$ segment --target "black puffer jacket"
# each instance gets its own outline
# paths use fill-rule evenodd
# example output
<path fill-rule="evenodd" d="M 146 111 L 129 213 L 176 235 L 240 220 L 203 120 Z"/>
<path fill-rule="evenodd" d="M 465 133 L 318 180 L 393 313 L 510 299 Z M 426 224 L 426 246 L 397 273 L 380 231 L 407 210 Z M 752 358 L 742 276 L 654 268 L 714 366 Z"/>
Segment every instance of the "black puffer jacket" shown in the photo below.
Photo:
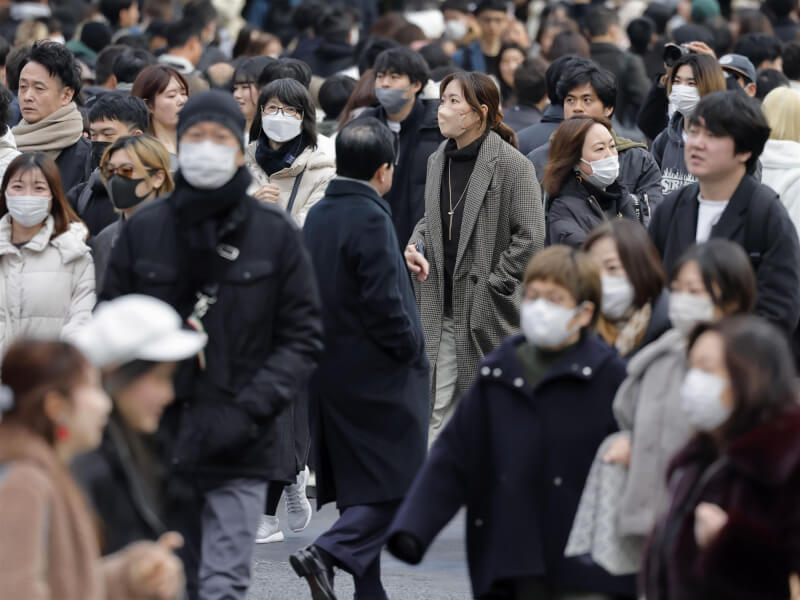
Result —
<path fill-rule="evenodd" d="M 87 181 L 79 184 L 68 192 L 67 197 L 74 210 L 87 226 L 91 236 L 95 236 L 119 218 L 109 197 L 108 192 L 100 176 L 99 169 L 95 169 Z"/>
<path fill-rule="evenodd" d="M 286 433 L 276 426 L 276 417 L 299 399 L 322 350 L 322 331 L 319 296 L 311 262 L 300 232 L 283 211 L 245 195 L 251 178 L 243 166 L 230 182 L 218 190 L 204 191 L 191 187 L 178 172 L 174 193 L 143 206 L 126 222 L 113 249 L 101 299 L 132 293 L 148 294 L 168 302 L 186 319 L 194 310 L 198 291 L 217 297 L 201 322 L 210 339 L 204 351 L 206 367 L 201 369 L 197 358 L 183 362 L 176 377 L 176 400 L 162 419 L 162 434 L 171 441 L 171 467 L 177 471 L 225 480 L 237 477 L 272 478 L 276 470 L 285 468 L 276 450 Z M 217 203 L 233 204 L 230 210 L 216 217 L 216 237 L 208 256 L 189 247 L 197 239 L 179 215 Z"/>

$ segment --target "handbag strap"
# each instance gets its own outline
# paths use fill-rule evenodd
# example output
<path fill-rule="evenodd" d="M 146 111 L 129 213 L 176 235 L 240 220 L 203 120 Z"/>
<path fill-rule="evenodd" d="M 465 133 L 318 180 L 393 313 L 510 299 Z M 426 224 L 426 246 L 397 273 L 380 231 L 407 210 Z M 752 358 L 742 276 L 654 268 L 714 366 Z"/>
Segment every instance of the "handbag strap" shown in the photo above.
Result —
<path fill-rule="evenodd" d="M 287 213 L 291 214 L 292 210 L 299 188 L 301 182 L 305 171 L 305 167 L 297 176 L 295 179 L 292 190 L 286 210 Z"/>

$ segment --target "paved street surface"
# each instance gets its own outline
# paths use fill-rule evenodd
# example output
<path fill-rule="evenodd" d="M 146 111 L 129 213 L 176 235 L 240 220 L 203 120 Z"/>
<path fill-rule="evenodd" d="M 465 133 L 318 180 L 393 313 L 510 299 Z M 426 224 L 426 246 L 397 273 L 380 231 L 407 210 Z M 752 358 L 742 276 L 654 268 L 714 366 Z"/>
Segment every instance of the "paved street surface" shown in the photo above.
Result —
<path fill-rule="evenodd" d="M 383 582 L 390 600 L 462 600 L 472 598 L 466 568 L 465 550 L 463 541 L 464 523 L 462 512 L 442 532 L 420 566 L 412 567 L 396 560 L 385 552 L 382 561 Z M 256 546 L 253 565 L 253 580 L 247 600 L 300 600 L 311 599 L 306 581 L 298 578 L 288 563 L 288 556 L 296 550 L 309 544 L 335 521 L 338 515 L 334 505 L 327 505 L 319 514 L 315 514 L 310 526 L 303 533 L 295 534 L 284 528 L 286 538 L 284 542 Z M 353 598 L 352 578 L 345 572 L 337 571 L 336 590 L 339 600 L 349 600 Z M 283 524 L 283 505 L 282 500 L 279 515 Z"/>

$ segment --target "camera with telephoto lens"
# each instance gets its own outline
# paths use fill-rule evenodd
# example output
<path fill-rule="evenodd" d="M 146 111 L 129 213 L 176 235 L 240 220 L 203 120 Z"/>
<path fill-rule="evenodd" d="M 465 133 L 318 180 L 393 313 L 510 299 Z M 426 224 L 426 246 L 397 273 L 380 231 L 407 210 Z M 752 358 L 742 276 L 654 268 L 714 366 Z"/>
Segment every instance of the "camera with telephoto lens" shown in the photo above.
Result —
<path fill-rule="evenodd" d="M 679 59 L 683 56 L 690 53 L 690 50 L 676 43 L 667 43 L 664 48 L 663 55 L 663 60 L 666 66 L 671 67 Z"/>

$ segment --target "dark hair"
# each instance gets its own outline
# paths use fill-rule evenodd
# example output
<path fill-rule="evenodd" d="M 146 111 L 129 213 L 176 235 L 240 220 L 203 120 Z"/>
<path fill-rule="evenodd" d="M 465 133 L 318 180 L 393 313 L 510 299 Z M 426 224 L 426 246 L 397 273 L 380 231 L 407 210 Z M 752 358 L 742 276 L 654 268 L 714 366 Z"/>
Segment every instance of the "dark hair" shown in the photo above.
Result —
<path fill-rule="evenodd" d="M 655 24 L 651 18 L 644 16 L 632 20 L 628 25 L 626 31 L 631 43 L 631 48 L 634 53 L 641 55 L 647 53 L 651 43 L 653 34 L 656 29 Z"/>
<path fill-rule="evenodd" d="M 554 37 L 551 46 L 547 53 L 547 59 L 554 60 L 567 55 L 577 57 L 590 58 L 590 49 L 589 44 L 583 35 L 577 32 L 569 30 L 563 30 Z"/>
<path fill-rule="evenodd" d="M 405 47 L 400 47 L 387 50 L 381 53 L 377 58 L 374 65 L 374 70 L 376 74 L 380 72 L 389 73 L 395 73 L 399 75 L 407 75 L 411 84 L 420 82 L 421 86 L 416 95 L 420 94 L 430 78 L 430 72 L 427 64 L 421 55 L 417 52 Z"/>
<path fill-rule="evenodd" d="M 674 9 L 670 9 L 667 5 L 659 3 L 649 3 L 644 12 L 644 16 L 652 20 L 655 27 L 655 32 L 662 36 L 665 32 L 667 24 L 673 15 Z"/>
<path fill-rule="evenodd" d="M 0 83 L 0 135 L 5 135 L 8 131 L 12 116 L 10 107 L 14 100 L 13 94 L 4 86 Z"/>
<path fill-rule="evenodd" d="M 761 317 L 749 315 L 741 315 L 713 323 L 701 324 L 690 335 L 688 346 L 690 351 L 704 333 L 716 333 L 722 337 L 725 350 L 725 362 L 729 377 L 734 403 L 733 411 L 722 428 L 722 438 L 726 443 L 756 427 L 792 410 L 796 410 L 798 405 L 796 370 L 791 350 L 784 333 Z"/>
<path fill-rule="evenodd" d="M 111 29 L 106 23 L 99 21 L 91 21 L 82 25 L 80 37 L 80 41 L 92 51 L 98 53 L 110 44 L 113 33 Z"/>
<path fill-rule="evenodd" d="M 797 9 L 797 0 L 764 0 L 761 8 L 765 9 L 775 17 L 781 17 L 779 18 L 787 17 L 793 10 Z"/>
<path fill-rule="evenodd" d="M 58 80 L 62 86 L 72 88 L 76 97 L 81 88 L 81 76 L 80 69 L 74 56 L 65 46 L 56 42 L 46 41 L 44 42 L 35 42 L 32 47 L 30 53 L 21 63 L 19 69 L 19 74 L 29 62 L 35 62 L 45 68 L 51 76 Z"/>
<path fill-rule="evenodd" d="M 318 35 L 328 42 L 340 43 L 344 43 L 348 42 L 349 34 L 355 23 L 352 13 L 342 7 L 334 6 L 323 11 L 317 24 Z"/>
<path fill-rule="evenodd" d="M 258 86 L 262 87 L 278 79 L 293 79 L 299 82 L 307 89 L 309 88 L 312 76 L 312 71 L 308 64 L 300 60 L 291 58 L 282 58 L 268 63 L 263 69 L 258 78 Z"/>
<path fill-rule="evenodd" d="M 158 25 L 154 23 L 148 27 L 146 36 L 137 34 L 128 34 L 117 37 L 115 43 L 133 49 L 150 51 L 150 40 L 157 36 Z M 166 25 L 164 28 L 164 33 L 166 30 Z"/>
<path fill-rule="evenodd" d="M 281 103 L 292 107 L 303 112 L 301 135 L 305 145 L 313 148 L 317 146 L 316 108 L 308 90 L 300 83 L 293 79 L 285 78 L 276 80 L 263 87 L 259 94 L 256 110 L 250 131 L 250 140 L 255 141 L 262 135 L 262 112 L 268 101 L 272 98 L 277 98 Z"/>
<path fill-rule="evenodd" d="M 714 42 L 713 32 L 705 25 L 693 24 L 687 24 L 676 28 L 671 31 L 671 41 L 678 44 L 682 44 L 689 43 L 693 41 L 700 41 L 705 43 L 710 46 L 713 46 Z"/>
<path fill-rule="evenodd" d="M 110 92 L 99 97 L 89 111 L 89 122 L 93 123 L 100 120 L 119 121 L 126 124 L 130 130 L 138 129 L 145 133 L 149 126 L 149 112 L 146 104 L 141 98 L 120 92 Z"/>
<path fill-rule="evenodd" d="M 738 91 L 722 91 L 712 93 L 702 98 L 690 120 L 690 125 L 702 125 L 717 136 L 733 137 L 735 154 L 750 152 L 751 156 L 746 163 L 747 172 L 752 173 L 771 131 L 769 125 L 758 101 Z"/>
<path fill-rule="evenodd" d="M 756 97 L 762 101 L 769 92 L 776 88 L 781 86 L 790 87 L 790 81 L 783 72 L 773 69 L 761 69 L 757 72 L 756 87 Z"/>
<path fill-rule="evenodd" d="M 266 66 L 277 60 L 267 56 L 253 56 L 246 57 L 239 61 L 235 69 L 233 77 L 233 85 L 240 84 L 249 84 L 258 85 L 259 77 Z"/>
<path fill-rule="evenodd" d="M 615 76 L 611 72 L 600 68 L 590 61 L 570 65 L 565 68 L 557 85 L 557 93 L 563 103 L 569 93 L 577 87 L 589 84 L 594 90 L 604 108 L 615 108 L 617 93 L 617 84 Z"/>
<path fill-rule="evenodd" d="M 456 81 L 460 83 L 465 101 L 477 114 L 487 129 L 495 132 L 506 142 L 515 148 L 519 147 L 516 134 L 513 130 L 503 123 L 503 114 L 500 108 L 500 95 L 497 86 L 489 76 L 479 72 L 456 72 L 445 77 L 440 86 L 440 100 L 450 82 Z M 488 109 L 485 121 L 480 105 L 485 105 Z"/>
<path fill-rule="evenodd" d="M 167 48 L 170 49 L 183 47 L 194 37 L 200 38 L 202 27 L 197 21 L 185 18 L 181 20 L 171 23 L 168 27 L 166 31 Z"/>
<path fill-rule="evenodd" d="M 104 84 L 113 74 L 113 66 L 116 59 L 123 53 L 127 51 L 127 47 L 120 45 L 111 45 L 106 47 L 98 53 L 95 65 L 95 78 L 98 85 Z"/>
<path fill-rule="evenodd" d="M 783 58 L 783 73 L 791 80 L 800 80 L 800 41 L 793 41 L 784 45 L 782 56 Z"/>
<path fill-rule="evenodd" d="M 340 128 L 345 124 L 350 121 L 353 111 L 362 108 L 373 106 L 377 104 L 377 99 L 375 95 L 374 75 L 373 70 L 369 69 L 362 74 L 344 108 L 340 118 Z"/>
<path fill-rule="evenodd" d="M 400 44 L 405 47 L 409 47 L 412 43 L 420 41 L 427 41 L 427 37 L 422 29 L 417 25 L 412 23 L 408 23 L 397 31 L 394 36 L 394 39 Z"/>
<path fill-rule="evenodd" d="M 217 11 L 211 0 L 191 0 L 184 5 L 183 12 L 184 18 L 195 21 L 202 29 L 218 18 Z"/>
<path fill-rule="evenodd" d="M 337 175 L 367 181 L 371 179 L 379 168 L 385 164 L 394 164 L 395 155 L 394 150 L 394 136 L 387 126 L 374 117 L 365 117 L 357 119 L 346 124 L 341 128 L 336 138 L 335 147 L 337 159 Z"/>
<path fill-rule="evenodd" d="M 0 216 L 5 215 L 8 211 L 5 194 L 11 178 L 19 171 L 24 172 L 39 168 L 48 183 L 52 196 L 51 214 L 54 220 L 53 239 L 67 231 L 71 223 L 81 221 L 68 202 L 64 193 L 59 170 L 52 158 L 42 152 L 22 153 L 11 161 L 4 174 L 0 188 Z"/>
<path fill-rule="evenodd" d="M 346 75 L 333 75 L 325 80 L 319 89 L 318 96 L 319 102 L 328 119 L 338 119 L 342 113 L 351 95 L 356 88 L 357 82 L 352 78 Z"/>
<path fill-rule="evenodd" d="M 120 23 L 119 18 L 119 12 L 127 9 L 138 0 L 101 0 L 99 7 L 100 11 L 113 27 L 119 27 Z"/>
<path fill-rule="evenodd" d="M 595 65 L 589 59 L 571 55 L 565 55 L 554 60 L 549 66 L 545 74 L 545 78 L 548 98 L 552 104 L 557 105 L 563 104 L 563 97 L 559 96 L 557 91 L 558 83 L 562 76 L 573 63 L 580 64 L 585 64 L 589 66 Z"/>
<path fill-rule="evenodd" d="M 703 54 L 685 54 L 675 61 L 669 71 L 665 82 L 667 93 L 671 93 L 672 83 L 674 78 L 681 66 L 686 65 L 690 67 L 695 78 L 698 91 L 701 98 L 712 92 L 725 90 L 727 87 L 724 72 L 715 58 L 711 56 Z"/>
<path fill-rule="evenodd" d="M 292 24 L 298 32 L 302 32 L 310 28 L 313 29 L 325 5 L 319 0 L 303 0 L 296 5 L 292 12 Z"/>
<path fill-rule="evenodd" d="M 543 100 L 546 94 L 546 86 L 545 79 L 546 65 L 542 60 L 528 58 L 514 71 L 514 78 L 515 88 L 518 104 L 529 106 L 534 106 Z"/>
<path fill-rule="evenodd" d="M 588 33 L 589 37 L 595 37 L 607 34 L 613 25 L 619 25 L 619 18 L 615 10 L 612 10 L 603 6 L 594 5 L 587 13 L 584 22 L 585 28 Z"/>
<path fill-rule="evenodd" d="M 20 73 L 32 49 L 28 46 L 23 46 L 15 48 L 10 51 L 6 60 L 6 78 L 9 88 L 15 95 L 18 91 Z"/>
<path fill-rule="evenodd" d="M 136 78 L 130 93 L 135 96 L 142 98 L 149 106 L 154 102 L 156 96 L 164 91 L 169 85 L 170 81 L 174 78 L 183 86 L 187 94 L 189 93 L 189 88 L 185 78 L 175 69 L 166 65 L 156 64 L 145 67 Z"/>
<path fill-rule="evenodd" d="M 394 48 L 399 48 L 400 46 L 395 40 L 386 38 L 379 37 L 377 38 L 369 38 L 359 54 L 358 63 L 359 73 L 363 75 L 367 70 L 372 69 L 378 56 L 386 50 Z"/>
<path fill-rule="evenodd" d="M 739 24 L 739 36 L 755 33 L 772 36 L 774 32 L 772 25 L 766 14 L 757 8 L 744 8 L 736 11 L 734 18 Z"/>
<path fill-rule="evenodd" d="M 446 77 L 454 73 L 463 72 L 463 69 L 454 64 L 449 64 L 447 65 L 438 67 L 432 70 L 431 74 L 431 78 L 433 82 L 438 82 L 442 81 Z"/>
<path fill-rule="evenodd" d="M 585 137 L 593 125 L 598 124 L 602 125 L 611 131 L 611 124 L 608 119 L 589 116 L 576 116 L 561 123 L 556 130 L 551 139 L 547 163 L 541 185 L 551 199 L 556 197 L 568 176 L 575 170 L 575 166 L 580 162 Z"/>
<path fill-rule="evenodd" d="M 4 37 L 0 36 L 0 66 L 5 66 L 8 57 L 11 49 L 10 43 Z"/>
<path fill-rule="evenodd" d="M 259 57 L 265 55 L 270 44 L 276 42 L 281 42 L 278 37 L 263 31 L 251 25 L 246 25 L 240 30 L 233 48 L 233 59 L 237 58 L 241 56 L 250 56 Z"/>
<path fill-rule="evenodd" d="M 639 308 L 658 298 L 668 283 L 661 258 L 647 231 L 640 223 L 626 219 L 615 219 L 597 227 L 587 236 L 582 245 L 582 249 L 588 252 L 595 243 L 604 238 L 614 239 L 621 263 L 634 290 L 633 305 Z"/>
<path fill-rule="evenodd" d="M 481 0 L 477 5 L 474 11 L 474 15 L 479 16 L 482 12 L 486 11 L 507 12 L 507 3 L 503 0 Z"/>
<path fill-rule="evenodd" d="M 697 263 L 704 285 L 714 304 L 727 314 L 748 313 L 754 309 L 757 294 L 755 277 L 749 257 L 740 245 L 727 239 L 713 238 L 704 243 L 691 245 L 679 258 L 671 272 L 671 281 L 676 280 L 682 268 L 689 262 Z"/>
<path fill-rule="evenodd" d="M 55 425 L 45 413 L 44 405 L 46 394 L 56 391 L 68 397 L 73 389 L 88 381 L 89 361 L 73 346 L 61 341 L 38 341 L 27 339 L 21 339 L 11 344 L 3 359 L 2 367 L 3 375 L 3 383 L 11 389 L 14 395 L 14 403 L 10 410 L 3 414 L 3 421 L 24 427 L 43 438 L 52 446 L 55 441 Z"/>
<path fill-rule="evenodd" d="M 133 83 L 144 68 L 148 66 L 157 64 L 157 58 L 147 50 L 127 48 L 114 61 L 112 69 L 118 83 Z"/>
<path fill-rule="evenodd" d="M 428 66 L 428 68 L 432 70 L 439 67 L 453 64 L 451 58 L 446 53 L 441 43 L 439 42 L 433 42 L 426 45 L 419 50 L 419 54 L 423 57 Z"/>
<path fill-rule="evenodd" d="M 780 41 L 773 36 L 761 33 L 748 33 L 740 37 L 735 46 L 734 52 L 746 56 L 753 64 L 758 69 L 764 61 L 773 61 L 782 56 L 782 46 Z"/>
<path fill-rule="evenodd" d="M 403 27 L 409 23 L 401 13 L 394 11 L 390 11 L 381 16 L 371 27 L 369 31 L 369 37 L 372 39 L 394 39 L 395 34 Z"/>

